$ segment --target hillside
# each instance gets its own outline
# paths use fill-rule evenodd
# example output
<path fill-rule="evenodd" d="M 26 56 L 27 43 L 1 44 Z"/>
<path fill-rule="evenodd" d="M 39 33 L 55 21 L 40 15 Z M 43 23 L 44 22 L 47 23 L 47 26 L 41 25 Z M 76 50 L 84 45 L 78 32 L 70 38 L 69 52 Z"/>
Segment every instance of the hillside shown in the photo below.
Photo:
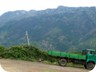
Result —
<path fill-rule="evenodd" d="M 88 48 L 92 48 L 96 49 L 96 7 L 76 7 L 78 8 L 71 7 L 67 7 L 59 6 L 58 8 L 54 9 L 50 9 L 39 11 L 32 10 L 27 12 L 28 11 L 20 11 L 8 12 L 0 16 L 0 44 L 2 45 L 9 46 L 13 45 L 24 44 L 26 43 L 25 32 L 26 31 L 28 31 L 30 40 L 31 43 L 39 47 L 44 49 L 48 49 L 49 48 L 58 50 L 63 51 L 71 51 Z"/>

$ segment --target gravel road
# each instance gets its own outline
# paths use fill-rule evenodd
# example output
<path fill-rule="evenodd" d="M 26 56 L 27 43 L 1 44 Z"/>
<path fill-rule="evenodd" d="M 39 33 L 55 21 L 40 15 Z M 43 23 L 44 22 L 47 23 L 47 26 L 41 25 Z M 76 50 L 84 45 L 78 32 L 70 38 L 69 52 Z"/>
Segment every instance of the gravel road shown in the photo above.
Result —
<path fill-rule="evenodd" d="M 80 68 L 67 67 L 63 67 L 54 65 L 44 64 L 46 63 L 32 62 L 26 61 L 16 60 L 2 59 L 0 59 L 0 63 L 3 69 L 4 68 L 6 71 L 11 72 L 88 72 L 88 70 Z"/>

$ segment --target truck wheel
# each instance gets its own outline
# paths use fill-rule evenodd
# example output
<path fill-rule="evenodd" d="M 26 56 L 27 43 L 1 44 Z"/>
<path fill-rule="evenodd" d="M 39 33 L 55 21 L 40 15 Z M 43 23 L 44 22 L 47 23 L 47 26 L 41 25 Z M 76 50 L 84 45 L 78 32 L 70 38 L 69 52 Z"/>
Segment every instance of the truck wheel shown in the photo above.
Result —
<path fill-rule="evenodd" d="M 61 66 L 66 66 L 67 64 L 67 60 L 65 59 L 59 59 L 58 64 Z"/>
<path fill-rule="evenodd" d="M 92 62 L 88 62 L 86 66 L 87 69 L 92 70 L 95 66 L 96 65 Z"/>

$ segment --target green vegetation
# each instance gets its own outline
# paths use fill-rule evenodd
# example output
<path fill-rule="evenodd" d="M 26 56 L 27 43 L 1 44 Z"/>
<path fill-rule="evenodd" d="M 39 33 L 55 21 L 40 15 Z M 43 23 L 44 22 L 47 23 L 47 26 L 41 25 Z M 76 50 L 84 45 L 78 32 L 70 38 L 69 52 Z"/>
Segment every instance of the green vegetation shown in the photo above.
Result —
<path fill-rule="evenodd" d="M 1 46 L 0 47 L 0 57 L 2 58 L 13 59 L 26 60 L 31 61 L 35 61 L 41 59 L 51 61 L 52 59 L 48 57 L 47 52 L 39 50 L 39 49 L 32 46 L 28 47 L 29 46 L 13 46 L 9 48 L 5 48 Z"/>

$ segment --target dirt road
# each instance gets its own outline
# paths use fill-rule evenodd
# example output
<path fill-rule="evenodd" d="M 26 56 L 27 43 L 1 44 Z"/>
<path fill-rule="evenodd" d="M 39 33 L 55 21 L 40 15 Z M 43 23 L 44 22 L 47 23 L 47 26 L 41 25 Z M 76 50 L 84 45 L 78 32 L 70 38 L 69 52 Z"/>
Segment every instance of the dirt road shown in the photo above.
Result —
<path fill-rule="evenodd" d="M 62 67 L 54 65 L 50 65 L 42 63 L 36 62 L 31 62 L 25 61 L 15 60 L 1 59 L 0 58 L 0 63 L 1 65 L 6 71 L 11 72 L 88 72 L 88 70 L 80 68 L 64 67 Z"/>

